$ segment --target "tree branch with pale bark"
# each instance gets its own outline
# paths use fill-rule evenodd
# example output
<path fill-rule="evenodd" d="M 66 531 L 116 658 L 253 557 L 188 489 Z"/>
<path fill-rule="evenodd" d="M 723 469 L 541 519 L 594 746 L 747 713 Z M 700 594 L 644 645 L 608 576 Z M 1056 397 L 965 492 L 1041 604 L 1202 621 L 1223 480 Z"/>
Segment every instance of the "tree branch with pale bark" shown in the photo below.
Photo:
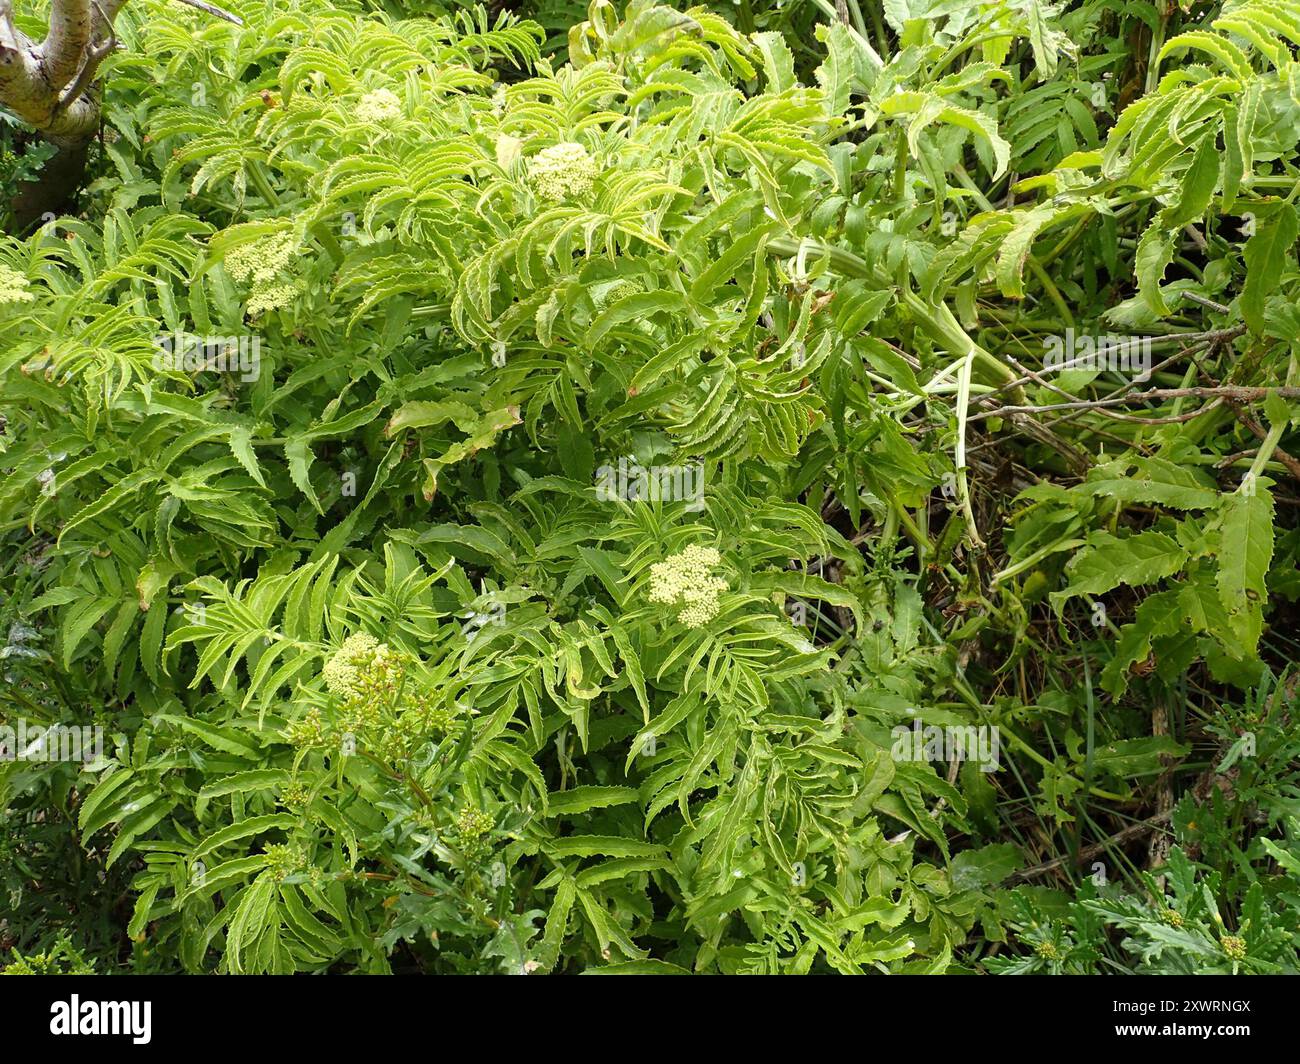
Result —
<path fill-rule="evenodd" d="M 101 90 L 99 79 L 100 66 L 118 46 L 112 23 L 127 0 L 52 0 L 45 38 L 37 44 L 16 27 L 12 0 L 0 0 L 0 105 L 34 129 L 39 137 L 60 149 L 54 158 L 47 162 L 39 178 L 14 191 L 9 213 L 21 230 L 48 211 L 56 211 L 73 197 L 84 173 L 88 146 L 100 124 Z M 187 5 L 240 26 L 242 19 L 204 0 L 180 0 Z"/>
<path fill-rule="evenodd" d="M 46 37 L 38 45 L 15 27 L 11 0 L 0 0 L 0 104 L 57 145 L 64 146 L 88 139 L 99 125 L 99 94 L 95 79 L 100 66 L 117 44 L 111 24 L 126 0 L 52 0 Z M 201 0 L 181 0 L 190 6 L 242 26 L 240 18 Z"/>

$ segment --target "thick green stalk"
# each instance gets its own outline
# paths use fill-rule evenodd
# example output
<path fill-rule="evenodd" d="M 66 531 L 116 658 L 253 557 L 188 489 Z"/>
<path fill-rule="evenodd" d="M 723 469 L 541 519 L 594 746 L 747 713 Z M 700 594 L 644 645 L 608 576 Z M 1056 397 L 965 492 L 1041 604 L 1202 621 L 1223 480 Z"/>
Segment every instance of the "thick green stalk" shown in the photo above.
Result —
<path fill-rule="evenodd" d="M 962 358 L 974 354 L 974 360 L 986 368 L 998 380 L 1009 383 L 1017 380 L 1015 373 L 1006 365 L 981 347 L 967 334 L 945 303 L 930 304 L 910 290 L 902 289 L 899 294 L 900 301 L 921 328 L 953 354 Z M 895 287 L 892 280 L 860 257 L 847 250 L 806 238 L 802 241 L 789 237 L 778 237 L 768 241 L 767 250 L 773 255 L 785 258 L 796 256 L 802 251 L 824 259 L 834 271 L 846 277 L 872 280 L 884 287 Z M 1021 389 L 1017 386 L 1011 393 L 1023 396 Z"/>

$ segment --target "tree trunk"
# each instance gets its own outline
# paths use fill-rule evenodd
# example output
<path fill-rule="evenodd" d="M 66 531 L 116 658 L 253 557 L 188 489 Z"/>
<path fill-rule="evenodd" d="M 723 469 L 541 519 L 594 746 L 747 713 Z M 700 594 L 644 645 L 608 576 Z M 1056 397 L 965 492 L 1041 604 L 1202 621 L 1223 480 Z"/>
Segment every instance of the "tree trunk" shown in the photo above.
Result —
<path fill-rule="evenodd" d="M 11 225 L 16 232 L 26 231 L 48 213 L 60 214 L 71 202 L 82 182 L 90 143 L 99 125 L 100 94 L 94 78 L 99 66 L 116 45 L 111 22 L 123 0 L 93 5 L 91 0 L 53 0 L 47 38 L 37 45 L 15 28 L 10 0 L 0 0 L 0 103 L 33 128 L 42 139 L 56 146 L 57 154 L 47 161 L 39 176 L 9 192 Z"/>
<path fill-rule="evenodd" d="M 56 154 L 46 161 L 39 175 L 18 185 L 9 200 L 10 231 L 16 235 L 25 234 L 44 221 L 69 211 L 83 182 L 91 138 L 58 147 Z"/>

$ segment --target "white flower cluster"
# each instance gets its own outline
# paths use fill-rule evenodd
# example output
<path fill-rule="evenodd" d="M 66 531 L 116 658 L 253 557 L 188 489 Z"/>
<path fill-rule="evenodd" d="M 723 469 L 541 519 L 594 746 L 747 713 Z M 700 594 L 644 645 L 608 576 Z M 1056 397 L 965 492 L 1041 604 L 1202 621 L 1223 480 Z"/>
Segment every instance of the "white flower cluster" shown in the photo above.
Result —
<path fill-rule="evenodd" d="M 528 167 L 529 175 L 537 192 L 542 198 L 555 201 L 583 198 L 590 194 L 598 169 L 597 165 L 583 145 L 572 142 L 564 142 L 546 148 L 529 160 Z"/>
<path fill-rule="evenodd" d="M 35 297 L 28 289 L 28 282 L 22 274 L 8 266 L 0 264 L 0 305 L 28 302 L 32 301 Z"/>
<path fill-rule="evenodd" d="M 651 587 L 648 599 L 653 602 L 681 606 L 677 620 L 689 628 L 699 628 L 717 616 L 719 609 L 718 596 L 729 587 L 725 579 L 710 575 L 711 570 L 721 564 L 721 557 L 717 549 L 693 545 L 650 567 Z"/>
<path fill-rule="evenodd" d="M 367 93 L 362 96 L 355 109 L 355 115 L 360 121 L 380 125 L 401 117 L 403 112 L 402 103 L 398 96 L 389 90 L 381 88 Z"/>
<path fill-rule="evenodd" d="M 238 246 L 227 253 L 224 263 L 227 273 L 236 280 L 251 284 L 251 291 L 246 307 L 248 314 L 253 315 L 288 305 L 301 289 L 301 282 L 281 280 L 298 250 L 292 233 L 282 233 Z"/>
<path fill-rule="evenodd" d="M 276 279 L 286 268 L 292 260 L 297 249 L 292 234 L 287 232 L 269 236 L 259 240 L 239 245 L 227 253 L 224 262 L 227 273 L 240 282 L 265 283 Z"/>
<path fill-rule="evenodd" d="M 389 656 L 389 648 L 367 633 L 359 632 L 348 637 L 337 652 L 327 661 L 322 671 L 322 676 L 329 692 L 344 698 L 358 694 L 363 671 L 376 665 L 382 665 Z"/>
<path fill-rule="evenodd" d="M 301 284 L 296 282 L 255 286 L 246 305 L 247 314 L 254 315 L 289 305 L 301 290 Z"/>

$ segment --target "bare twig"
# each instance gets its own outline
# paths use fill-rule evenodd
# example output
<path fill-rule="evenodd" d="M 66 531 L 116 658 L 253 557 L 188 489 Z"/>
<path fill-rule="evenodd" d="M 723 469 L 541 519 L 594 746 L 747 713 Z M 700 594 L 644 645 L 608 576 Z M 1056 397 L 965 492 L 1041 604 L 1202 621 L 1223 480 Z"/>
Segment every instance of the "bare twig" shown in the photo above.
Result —
<path fill-rule="evenodd" d="M 1252 387 L 1226 385 L 1213 387 L 1168 388 L 1148 389 L 1106 399 L 1082 400 L 1057 404 L 1006 406 L 974 415 L 970 420 L 980 420 L 1015 413 L 1049 413 L 1053 411 L 1070 409 L 1091 410 L 1103 407 L 1120 406 L 1135 402 L 1144 402 L 1180 398 L 1201 398 L 1243 403 L 1262 400 L 1273 394 L 1285 399 L 1300 399 L 1300 387 Z"/>
<path fill-rule="evenodd" d="M 1261 425 L 1238 403 L 1228 399 L 1227 404 L 1233 411 L 1239 422 L 1261 441 L 1267 440 L 1267 433 Z M 1273 453 L 1273 457 L 1277 458 L 1288 470 L 1296 480 L 1300 482 L 1300 460 L 1298 460 L 1280 446 L 1275 446 Z"/>
<path fill-rule="evenodd" d="M 1236 326 L 1231 328 L 1192 334 L 1182 334 L 1183 339 L 1197 341 L 1154 366 L 1146 378 L 1149 379 L 1175 362 L 1189 356 L 1199 367 L 1200 361 L 1196 355 L 1205 348 L 1212 350 L 1219 345 L 1230 341 L 1245 332 L 1245 326 Z M 1107 399 L 1116 398 L 1129 392 L 1136 388 L 1141 381 L 1131 381 L 1103 397 Z M 1087 411 L 1079 410 L 1055 419 L 1052 427 L 1064 425 L 1083 415 Z M 1218 406 L 1217 401 L 1181 420 L 1189 420 Z M 1100 434 L 1100 430 L 1092 429 L 1093 434 Z M 1216 380 L 1211 379 L 1211 384 L 1218 384 Z"/>
<path fill-rule="evenodd" d="M 1222 314 L 1226 314 L 1230 313 L 1231 308 L 1225 305 L 1192 292 L 1184 291 L 1181 296 L 1192 301 Z M 1204 248 L 1204 242 L 1202 241 L 1201 247 Z"/>
<path fill-rule="evenodd" d="M 1099 414 L 1113 420 L 1143 424 L 1162 424 L 1179 422 L 1199 415 L 1200 411 L 1193 414 L 1159 418 L 1151 418 L 1119 413 L 1111 410 L 1095 402 L 1092 408 Z M 1039 374 L 1025 367 L 1011 356 L 1006 354 L 1007 359 L 1018 370 L 1026 375 L 1028 379 L 1069 400 L 1076 399 L 1073 394 L 1046 380 Z"/>
<path fill-rule="evenodd" d="M 1142 836 L 1157 829 L 1170 818 L 1172 812 L 1162 812 L 1146 820 L 1132 824 L 1107 839 L 1080 849 L 1074 859 L 1075 863 L 1081 864 L 1111 847 Z M 1068 854 L 1019 871 L 1011 877 L 1011 881 L 1025 881 L 1056 870 L 1069 864 L 1072 860 Z"/>
<path fill-rule="evenodd" d="M 1157 783 L 1157 815 L 1170 817 L 1174 804 L 1172 781 L 1174 758 L 1165 754 L 1160 756 L 1160 762 L 1164 769 Z M 1168 835 L 1153 833 L 1148 844 L 1148 867 L 1154 871 L 1166 863 L 1170 848 Z M 1168 707 L 1162 699 L 1157 698 L 1152 708 L 1152 735 L 1157 736 L 1169 736 L 1169 720 Z M 1160 891 L 1164 889 L 1165 877 L 1161 875 L 1156 877 Z"/>
<path fill-rule="evenodd" d="M 227 21 L 238 26 L 244 26 L 243 21 L 237 16 L 203 0 L 180 0 L 180 2 L 213 16 Z"/>
<path fill-rule="evenodd" d="M 1184 347 L 1152 368 L 1148 373 L 1153 374 L 1199 350 L 1234 339 L 1246 331 L 1246 326 L 1235 326 L 1229 328 L 1199 332 L 1177 333 L 1155 338 L 1150 341 L 1152 346 L 1175 342 L 1184 343 Z M 1033 379 L 1027 376 L 1001 384 L 984 398 L 1024 385 Z M 1062 370 L 1074 368 L 1087 368 L 1088 359 L 1082 356 L 1055 368 Z M 1135 381 L 1124 386 L 1120 391 L 1129 391 L 1139 383 Z"/>

